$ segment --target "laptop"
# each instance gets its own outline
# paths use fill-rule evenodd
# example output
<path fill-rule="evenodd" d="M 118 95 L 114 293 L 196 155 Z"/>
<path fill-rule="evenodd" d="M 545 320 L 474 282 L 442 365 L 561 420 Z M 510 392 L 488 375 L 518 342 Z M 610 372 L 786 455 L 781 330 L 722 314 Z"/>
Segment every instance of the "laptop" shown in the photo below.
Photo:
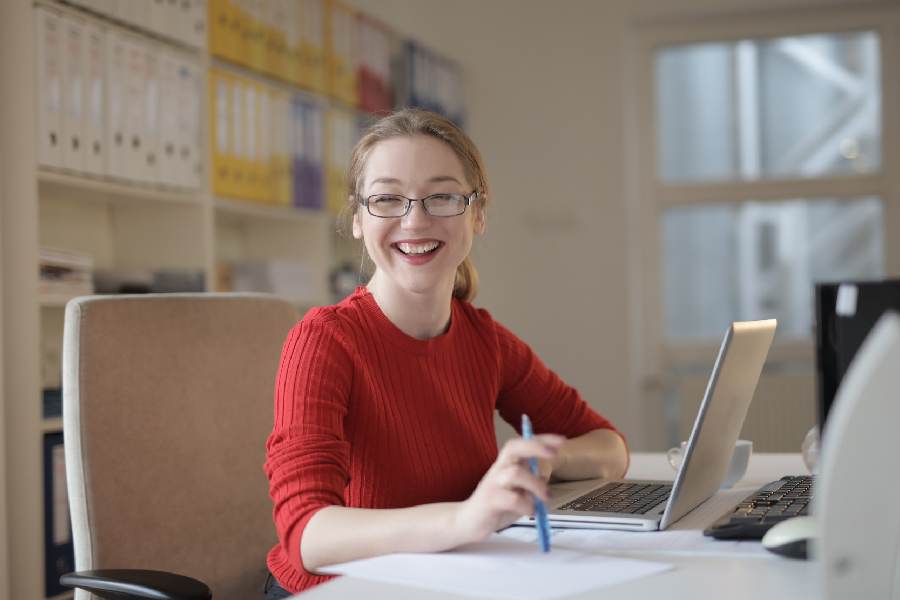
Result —
<path fill-rule="evenodd" d="M 724 479 L 734 446 L 738 438 L 774 335 L 777 323 L 773 320 L 733 322 L 724 337 L 678 471 L 674 481 L 631 480 L 589 481 L 551 499 L 547 506 L 551 527 L 648 531 L 665 529 L 715 494 Z M 517 524 L 534 525 L 534 516 L 520 518 Z"/>

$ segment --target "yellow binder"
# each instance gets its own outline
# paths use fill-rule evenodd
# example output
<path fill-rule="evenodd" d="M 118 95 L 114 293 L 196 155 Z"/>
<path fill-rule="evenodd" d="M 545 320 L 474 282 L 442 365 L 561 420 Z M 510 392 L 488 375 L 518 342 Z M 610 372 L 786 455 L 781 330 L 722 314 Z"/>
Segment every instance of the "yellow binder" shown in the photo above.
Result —
<path fill-rule="evenodd" d="M 216 56 L 230 60 L 235 60 L 239 41 L 235 27 L 238 19 L 236 8 L 231 0 L 209 0 L 208 9 L 209 37 L 209 48 L 211 53 Z"/>

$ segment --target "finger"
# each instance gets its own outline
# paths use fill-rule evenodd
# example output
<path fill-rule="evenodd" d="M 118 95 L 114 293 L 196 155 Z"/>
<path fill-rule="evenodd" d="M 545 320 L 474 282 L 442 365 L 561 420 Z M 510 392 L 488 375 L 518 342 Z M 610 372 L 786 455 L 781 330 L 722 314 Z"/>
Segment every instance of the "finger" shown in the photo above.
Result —
<path fill-rule="evenodd" d="M 538 476 L 545 481 L 548 481 L 552 475 L 553 469 L 553 465 L 551 460 L 545 459 L 538 459 Z"/>
<path fill-rule="evenodd" d="M 520 491 L 507 490 L 504 494 L 498 495 L 495 507 L 498 511 L 503 512 L 504 517 L 511 521 L 515 520 L 521 516 L 533 516 L 535 507 L 533 498 L 530 494 Z"/>
<path fill-rule="evenodd" d="M 549 500 L 549 495 L 547 483 L 538 476 L 532 475 L 530 471 L 520 466 L 510 466 L 498 472 L 497 477 L 497 483 L 504 488 L 508 489 L 525 491 L 545 501 Z"/>

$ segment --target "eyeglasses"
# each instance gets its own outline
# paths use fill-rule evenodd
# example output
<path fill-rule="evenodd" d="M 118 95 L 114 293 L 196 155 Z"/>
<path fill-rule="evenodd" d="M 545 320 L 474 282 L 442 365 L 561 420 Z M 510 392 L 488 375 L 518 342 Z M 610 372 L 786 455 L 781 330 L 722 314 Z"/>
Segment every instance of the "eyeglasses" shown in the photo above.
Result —
<path fill-rule="evenodd" d="M 445 193 L 433 194 L 421 199 L 415 199 L 395 194 L 379 194 L 371 195 L 365 198 L 360 197 L 359 201 L 361 205 L 366 207 L 370 215 L 381 218 L 396 218 L 403 217 L 409 213 L 413 202 L 421 202 L 426 213 L 431 216 L 438 217 L 451 217 L 463 214 L 468 206 L 479 196 L 479 192 L 476 190 L 467 195 L 456 193 Z"/>

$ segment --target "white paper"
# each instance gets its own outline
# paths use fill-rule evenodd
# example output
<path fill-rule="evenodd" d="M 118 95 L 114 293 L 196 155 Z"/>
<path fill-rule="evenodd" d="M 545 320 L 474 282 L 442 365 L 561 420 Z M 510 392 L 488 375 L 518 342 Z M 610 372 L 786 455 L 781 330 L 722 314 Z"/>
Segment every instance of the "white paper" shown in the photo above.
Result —
<path fill-rule="evenodd" d="M 838 287 L 836 302 L 835 313 L 839 316 L 851 317 L 855 315 L 857 308 L 858 289 L 856 285 L 850 284 L 843 284 Z"/>
<path fill-rule="evenodd" d="M 539 600 L 568 596 L 601 587 L 617 584 L 670 570 L 673 566 L 663 563 L 602 556 L 559 547 L 546 554 L 540 552 L 536 543 L 528 543 L 494 534 L 484 542 L 465 546 L 453 551 L 427 554 L 394 554 L 331 566 L 321 570 L 328 573 L 347 575 L 358 578 L 412 586 L 473 596 L 527 600 Z"/>

